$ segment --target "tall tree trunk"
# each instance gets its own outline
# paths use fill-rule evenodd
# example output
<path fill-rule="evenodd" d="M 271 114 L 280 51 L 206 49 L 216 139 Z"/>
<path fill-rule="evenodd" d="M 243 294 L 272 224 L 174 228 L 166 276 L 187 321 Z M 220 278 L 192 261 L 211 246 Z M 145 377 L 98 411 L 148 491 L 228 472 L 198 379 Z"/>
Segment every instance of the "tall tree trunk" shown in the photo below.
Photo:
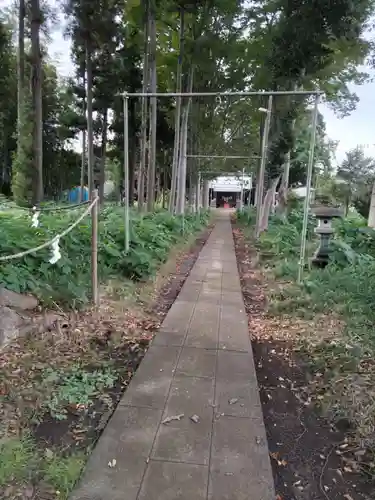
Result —
<path fill-rule="evenodd" d="M 135 181 L 135 177 L 137 158 L 137 145 L 136 140 L 135 138 L 131 140 L 130 145 L 130 149 L 129 172 L 129 196 L 128 198 L 129 202 L 129 206 L 133 206 L 134 201 Z"/>
<path fill-rule="evenodd" d="M 156 184 L 155 188 L 156 192 L 156 198 L 158 204 L 161 198 L 161 183 L 160 172 L 157 172 L 156 175 Z"/>
<path fill-rule="evenodd" d="M 374 182 L 372 190 L 370 206 L 369 214 L 368 219 L 368 226 L 372 228 L 375 228 L 375 182 Z"/>
<path fill-rule="evenodd" d="M 94 147 L 93 124 L 93 87 L 92 64 L 92 50 L 89 36 L 86 40 L 86 73 L 87 71 L 86 80 L 87 111 L 87 137 L 88 159 L 88 180 L 89 198 L 91 199 L 94 188 Z"/>
<path fill-rule="evenodd" d="M 179 162 L 180 144 L 181 111 L 181 97 L 177 95 L 176 100 L 175 123 L 174 150 L 173 153 L 171 188 L 169 204 L 169 210 L 171 213 L 175 211 L 177 183 L 177 174 Z M 183 57 L 184 35 L 184 11 L 181 7 L 180 14 L 180 24 L 179 47 L 179 53 L 176 80 L 176 92 L 181 94 L 182 86 L 182 75 Z"/>
<path fill-rule="evenodd" d="M 209 207 L 209 181 L 206 179 L 204 179 L 203 184 L 203 207 L 204 209 L 208 209 Z"/>
<path fill-rule="evenodd" d="M 82 150 L 81 161 L 80 184 L 80 202 L 82 202 L 84 197 L 85 176 L 86 164 L 86 130 L 85 127 L 82 131 Z M 86 123 L 86 95 L 84 95 L 83 102 L 83 115 Z M 84 68 L 83 77 L 83 86 L 85 90 L 86 84 L 86 72 Z"/>
<path fill-rule="evenodd" d="M 283 173 L 281 178 L 281 182 L 279 190 L 279 201 L 278 212 L 285 216 L 287 211 L 287 205 L 289 182 L 290 171 L 291 161 L 291 151 L 289 150 L 286 155 Z M 295 124 L 296 126 L 296 120 L 294 119 L 291 125 L 291 131 L 294 135 Z M 299 85 L 295 84 L 294 89 L 296 91 L 298 90 L 298 86 Z M 305 70 L 303 67 L 302 71 L 302 75 L 305 76 Z M 289 99 L 289 103 L 291 103 L 293 99 L 292 96 Z"/>
<path fill-rule="evenodd" d="M 82 129 L 82 148 L 81 161 L 80 182 L 80 203 L 82 203 L 84 198 L 85 179 L 86 161 L 86 130 Z"/>
<path fill-rule="evenodd" d="M 147 209 L 150 213 L 154 209 L 155 197 L 155 186 L 156 164 L 156 145 L 157 123 L 157 98 L 155 97 L 150 98 L 150 127 L 151 131 L 150 136 L 150 150 L 148 170 Z M 151 0 L 150 11 L 150 59 L 151 81 L 151 92 L 154 93 L 157 91 L 156 56 L 156 13 L 155 0 Z"/>
<path fill-rule="evenodd" d="M 188 175 L 189 180 L 188 199 L 188 204 L 189 208 L 187 209 L 191 212 L 194 212 L 195 206 L 195 187 L 194 183 L 195 179 L 193 177 L 191 161 L 191 158 L 189 162 Z"/>
<path fill-rule="evenodd" d="M 347 217 L 349 213 L 349 208 L 351 204 L 351 185 L 349 188 L 349 192 L 346 197 L 345 200 L 345 208 L 344 212 L 346 218 Z"/>
<path fill-rule="evenodd" d="M 138 174 L 138 210 L 143 212 L 144 204 L 145 177 L 146 167 L 147 145 L 147 127 L 148 105 L 148 98 L 143 96 L 142 100 L 140 146 L 140 164 Z M 144 22 L 144 44 L 143 67 L 143 77 L 142 92 L 144 93 L 148 92 L 149 65 L 149 56 L 148 52 L 149 46 L 149 0 L 145 0 L 144 5 L 144 13 L 145 17 Z"/>
<path fill-rule="evenodd" d="M 201 205 L 201 184 L 200 173 L 198 173 L 196 183 L 195 203 L 195 211 L 198 212 L 199 212 Z"/>
<path fill-rule="evenodd" d="M 191 98 L 188 98 L 187 102 L 183 110 L 181 125 L 180 144 L 180 152 L 178 172 L 178 182 L 177 205 L 177 214 L 184 214 L 185 208 L 186 180 L 186 164 L 188 125 L 188 121 L 191 102 Z M 194 69 L 193 64 L 191 64 L 188 81 L 187 90 L 188 94 L 192 92 L 193 87 Z"/>
<path fill-rule="evenodd" d="M 107 142 L 108 120 L 108 108 L 103 111 L 102 135 L 101 140 L 101 161 L 100 165 L 99 186 L 99 192 L 100 202 L 103 203 L 104 201 L 104 192 L 105 176 L 106 158 Z"/>
<path fill-rule="evenodd" d="M 40 203 L 43 199 L 43 126 L 42 103 L 42 65 L 40 45 L 40 35 L 41 15 L 40 4 L 39 0 L 31 0 L 31 45 L 32 67 L 32 89 L 31 87 L 34 118 L 33 148 L 35 167 L 35 183 L 33 196 L 35 205 Z"/>
<path fill-rule="evenodd" d="M 256 220 L 255 231 L 257 239 L 259 235 L 260 222 L 262 215 L 263 206 L 264 200 L 264 184 L 266 169 L 268 158 L 268 147 L 270 128 L 271 124 L 272 102 L 272 96 L 269 96 L 268 103 L 267 111 L 262 137 L 262 151 L 261 160 L 257 182 L 257 201 Z"/>
<path fill-rule="evenodd" d="M 20 140 L 22 124 L 24 105 L 25 74 L 25 44 L 24 40 L 25 36 L 25 0 L 19 0 L 18 19 L 18 59 L 17 57 L 18 72 L 17 87 L 18 85 L 17 120 L 17 149 L 19 154 L 20 150 L 21 140 Z"/>
<path fill-rule="evenodd" d="M 168 159 L 167 156 L 167 152 L 168 151 L 164 150 L 164 156 L 163 154 L 164 159 L 163 163 L 162 182 L 162 208 L 165 209 L 166 207 L 166 203 L 167 199 L 166 196 L 167 184 L 167 180 L 168 176 L 167 175 L 167 163 Z"/>
<path fill-rule="evenodd" d="M 280 187 L 287 193 L 289 185 L 290 168 L 291 164 L 291 151 L 288 151 L 286 155 L 284 168 L 283 173 L 281 180 L 281 185 Z"/>
<path fill-rule="evenodd" d="M 148 181 L 150 160 L 151 149 L 150 148 L 151 128 L 151 121 L 149 118 L 148 122 L 147 137 L 148 137 L 146 155 L 146 160 L 145 181 L 145 198 L 146 202 L 145 202 L 147 205 L 148 195 L 148 186 L 149 188 Z M 150 106 L 149 109 L 150 111 Z"/>
<path fill-rule="evenodd" d="M 278 212 L 282 215 L 286 215 L 287 205 L 288 194 L 289 182 L 290 171 L 291 161 L 291 151 L 288 151 L 286 155 L 283 173 L 279 190 L 278 203 Z M 292 125 L 292 130 L 294 130 L 295 124 L 295 120 L 293 120 Z"/>
<path fill-rule="evenodd" d="M 267 230 L 268 228 L 269 218 L 271 211 L 274 199 L 277 186 L 280 179 L 280 175 L 278 178 L 273 180 L 271 187 L 267 190 L 262 207 L 259 224 L 259 234 Z"/>

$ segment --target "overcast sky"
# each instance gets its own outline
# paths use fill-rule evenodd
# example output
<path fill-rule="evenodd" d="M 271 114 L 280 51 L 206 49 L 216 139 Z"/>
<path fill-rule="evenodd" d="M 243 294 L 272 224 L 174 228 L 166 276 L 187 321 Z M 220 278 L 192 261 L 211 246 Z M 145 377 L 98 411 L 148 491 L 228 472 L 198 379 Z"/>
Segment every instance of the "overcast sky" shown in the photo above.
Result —
<path fill-rule="evenodd" d="M 373 83 L 368 83 L 362 86 L 352 86 L 351 89 L 355 91 L 360 99 L 356 109 L 349 117 L 342 119 L 337 118 L 334 113 L 323 104 L 320 106 L 320 110 L 323 114 L 326 122 L 328 136 L 333 139 L 339 141 L 336 156 L 337 161 L 340 162 L 344 157 L 346 151 L 359 145 L 365 145 L 367 155 L 375 157 L 375 117 L 372 117 L 375 109 L 375 82 Z M 56 29 L 52 36 L 52 42 L 49 48 L 50 55 L 56 63 L 61 74 L 67 76 L 73 73 L 73 67 L 70 58 L 70 45 L 69 41 L 64 39 L 63 34 L 63 24 L 61 24 L 60 29 Z M 0 7 L 11 3 L 11 0 L 0 0 Z M 50 0 L 51 5 L 57 3 L 56 0 Z M 371 71 L 371 75 L 375 78 L 375 71 Z"/>

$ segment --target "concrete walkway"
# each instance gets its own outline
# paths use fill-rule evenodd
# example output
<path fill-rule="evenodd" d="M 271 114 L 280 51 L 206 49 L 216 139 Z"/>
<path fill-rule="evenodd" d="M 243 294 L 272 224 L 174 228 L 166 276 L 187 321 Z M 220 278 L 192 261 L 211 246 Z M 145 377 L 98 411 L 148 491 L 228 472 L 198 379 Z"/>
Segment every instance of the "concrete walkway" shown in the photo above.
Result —
<path fill-rule="evenodd" d="M 275 500 L 275 493 L 252 353 L 236 261 L 229 217 L 228 213 L 220 212 L 214 228 L 178 298 L 172 307 L 102 436 L 89 461 L 81 481 L 71 500 Z"/>

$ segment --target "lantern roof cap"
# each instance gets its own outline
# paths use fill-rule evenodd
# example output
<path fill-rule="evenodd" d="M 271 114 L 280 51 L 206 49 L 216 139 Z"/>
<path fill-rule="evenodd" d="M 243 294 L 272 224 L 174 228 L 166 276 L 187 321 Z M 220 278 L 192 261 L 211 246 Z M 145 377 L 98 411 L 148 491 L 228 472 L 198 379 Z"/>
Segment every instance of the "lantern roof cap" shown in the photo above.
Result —
<path fill-rule="evenodd" d="M 343 212 L 340 208 L 336 207 L 324 206 L 315 206 L 317 207 L 312 207 L 311 211 L 313 215 L 314 215 L 318 218 L 328 218 L 326 219 L 335 218 L 342 218 L 343 216 Z"/>

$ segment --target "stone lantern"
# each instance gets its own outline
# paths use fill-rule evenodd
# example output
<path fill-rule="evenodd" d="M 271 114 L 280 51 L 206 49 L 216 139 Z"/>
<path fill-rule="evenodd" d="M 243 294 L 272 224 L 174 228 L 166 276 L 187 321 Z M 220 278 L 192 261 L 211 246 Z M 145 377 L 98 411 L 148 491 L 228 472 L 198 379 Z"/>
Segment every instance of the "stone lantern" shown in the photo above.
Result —
<path fill-rule="evenodd" d="M 320 206 L 312 208 L 312 212 L 318 220 L 318 225 L 315 229 L 315 233 L 320 236 L 320 245 L 312 259 L 312 264 L 317 267 L 324 268 L 328 264 L 330 251 L 329 244 L 331 237 L 334 232 L 332 225 L 332 220 L 335 218 L 341 218 L 343 214 L 340 208 L 324 206 Z"/>

